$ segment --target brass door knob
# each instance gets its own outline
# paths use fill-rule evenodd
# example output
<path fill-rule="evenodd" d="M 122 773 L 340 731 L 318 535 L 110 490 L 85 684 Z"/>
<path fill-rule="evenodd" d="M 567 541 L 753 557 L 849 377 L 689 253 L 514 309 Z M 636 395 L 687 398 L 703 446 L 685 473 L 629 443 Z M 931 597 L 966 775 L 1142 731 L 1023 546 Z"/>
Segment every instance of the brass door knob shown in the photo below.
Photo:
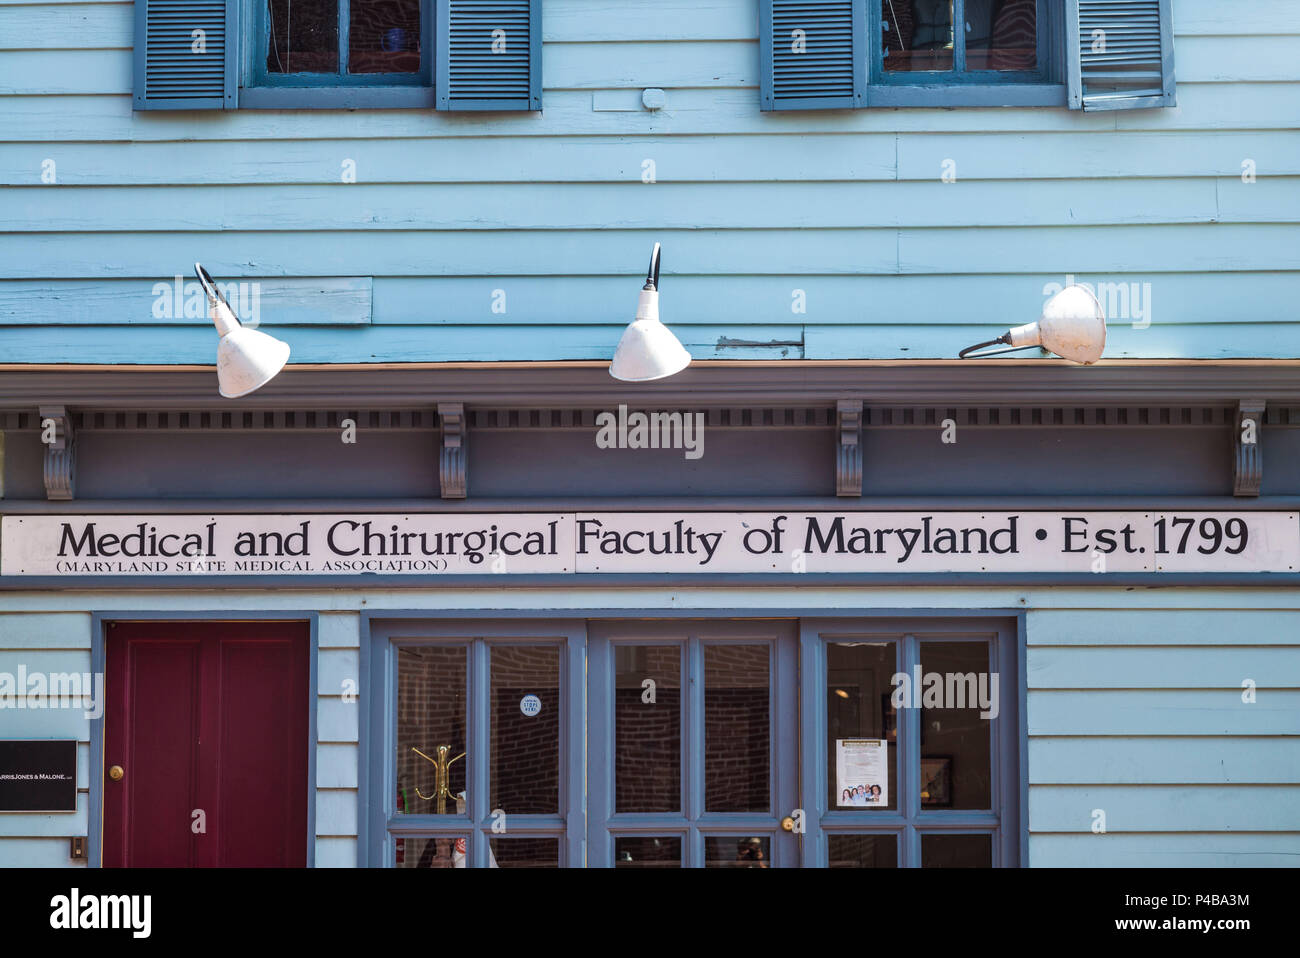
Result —
<path fill-rule="evenodd" d="M 124 769 L 119 765 L 112 765 L 108 772 L 109 778 L 115 782 L 121 781 L 124 777 Z"/>
<path fill-rule="evenodd" d="M 793 831 L 794 827 L 794 819 L 790 816 L 786 816 L 781 821 L 781 827 L 784 831 L 789 832 Z"/>

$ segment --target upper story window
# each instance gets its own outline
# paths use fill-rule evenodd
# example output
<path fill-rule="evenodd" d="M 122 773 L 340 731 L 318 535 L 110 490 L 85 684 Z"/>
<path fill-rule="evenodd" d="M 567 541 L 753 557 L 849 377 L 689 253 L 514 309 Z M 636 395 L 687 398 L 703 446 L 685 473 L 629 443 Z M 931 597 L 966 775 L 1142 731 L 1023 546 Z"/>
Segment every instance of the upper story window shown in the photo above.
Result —
<path fill-rule="evenodd" d="M 541 110 L 541 0 L 135 0 L 136 22 L 134 101 L 135 109 L 170 109 L 432 107 L 442 110 Z"/>
<path fill-rule="evenodd" d="M 797 0 L 760 0 L 761 101 L 763 110 L 950 106 L 1068 106 L 1075 109 L 1108 109 L 1174 105 L 1173 56 L 1169 0 L 828 0 L 814 5 Z"/>
<path fill-rule="evenodd" d="M 1053 42 L 1055 21 L 1049 0 L 878 0 L 869 19 L 870 34 L 878 40 L 870 50 L 869 74 L 871 83 L 879 87 L 873 101 L 881 105 L 1065 105 L 1064 82 L 1056 69 L 1060 45 Z M 1007 84 L 1020 84 L 1018 90 L 999 89 Z"/>
<path fill-rule="evenodd" d="M 1038 28 L 1048 17 L 1041 17 L 1039 8 L 1046 5 L 1045 0 L 880 0 L 876 34 L 879 38 L 880 60 L 875 72 L 880 81 L 931 79 L 947 82 L 1045 79 L 1044 67 L 1051 55 Z"/>
<path fill-rule="evenodd" d="M 388 84 L 431 85 L 429 46 L 423 34 L 430 21 L 423 0 L 267 0 L 256 7 L 265 21 L 256 32 L 266 53 L 257 52 L 256 79 L 267 85 L 365 85 Z"/>

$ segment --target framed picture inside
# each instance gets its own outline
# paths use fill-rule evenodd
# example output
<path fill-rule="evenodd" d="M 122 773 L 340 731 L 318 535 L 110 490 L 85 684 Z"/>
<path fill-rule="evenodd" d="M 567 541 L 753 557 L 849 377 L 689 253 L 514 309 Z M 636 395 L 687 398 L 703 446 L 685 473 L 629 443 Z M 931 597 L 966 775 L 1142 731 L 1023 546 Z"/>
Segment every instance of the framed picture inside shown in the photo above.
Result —
<path fill-rule="evenodd" d="M 952 787 L 952 756 L 921 756 L 921 807 L 928 808 L 951 807 L 953 802 Z"/>

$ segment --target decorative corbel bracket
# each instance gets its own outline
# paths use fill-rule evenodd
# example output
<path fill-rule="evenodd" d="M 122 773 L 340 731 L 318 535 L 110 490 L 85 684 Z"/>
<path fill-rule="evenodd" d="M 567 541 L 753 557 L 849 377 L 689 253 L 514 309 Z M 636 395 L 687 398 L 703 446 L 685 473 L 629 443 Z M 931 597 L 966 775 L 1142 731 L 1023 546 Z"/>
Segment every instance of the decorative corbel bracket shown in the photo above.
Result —
<path fill-rule="evenodd" d="M 1240 400 L 1237 405 L 1234 440 L 1234 497 L 1256 497 L 1260 495 L 1263 463 L 1262 454 L 1262 430 L 1266 405 L 1265 400 Z"/>
<path fill-rule="evenodd" d="M 76 465 L 75 450 L 75 435 L 72 419 L 64 405 L 43 405 L 38 407 L 40 419 L 41 437 L 45 447 L 44 460 L 44 484 L 48 500 L 70 500 L 74 498 Z"/>
<path fill-rule="evenodd" d="M 838 400 L 837 405 L 837 417 L 838 437 L 836 459 L 836 495 L 843 497 L 860 497 L 862 493 L 863 461 L 861 438 L 862 419 L 864 405 L 861 400 Z"/>
<path fill-rule="evenodd" d="M 467 498 L 467 427 L 463 402 L 438 403 L 437 408 L 442 438 L 439 461 L 439 478 L 442 498 Z"/>

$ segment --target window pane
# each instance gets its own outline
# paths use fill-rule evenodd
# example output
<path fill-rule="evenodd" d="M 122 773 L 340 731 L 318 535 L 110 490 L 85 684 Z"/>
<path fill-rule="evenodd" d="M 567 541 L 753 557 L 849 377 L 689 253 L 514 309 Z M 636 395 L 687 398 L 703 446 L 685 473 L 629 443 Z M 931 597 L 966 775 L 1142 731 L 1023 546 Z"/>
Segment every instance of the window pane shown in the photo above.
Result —
<path fill-rule="evenodd" d="M 624 868 L 681 868 L 681 837 L 617 837 L 615 841 L 615 867 Z"/>
<path fill-rule="evenodd" d="M 954 69 L 952 0 L 881 0 L 881 39 L 884 69 L 888 72 L 945 71 Z"/>
<path fill-rule="evenodd" d="M 829 810 L 898 808 L 897 773 L 898 714 L 891 701 L 893 690 L 891 680 L 896 667 L 895 641 L 863 642 L 830 643 L 827 648 L 828 768 Z M 878 757 L 880 740 L 886 742 L 884 754 Z"/>
<path fill-rule="evenodd" d="M 490 649 L 491 727 L 490 801 L 493 809 L 500 808 L 508 814 L 557 813 L 559 809 L 560 730 L 561 706 L 559 691 L 560 649 L 555 646 L 529 646 L 495 645 Z"/>
<path fill-rule="evenodd" d="M 968 70 L 998 70 L 1002 71 L 1033 70 L 1037 65 L 1037 45 L 1036 0 L 965 0 L 966 38 L 966 64 Z"/>
<path fill-rule="evenodd" d="M 395 847 L 395 868 L 439 868 L 468 867 L 465 855 L 466 847 L 466 838 L 397 838 L 394 843 Z"/>
<path fill-rule="evenodd" d="M 984 642 L 921 641 L 919 646 L 923 688 L 912 692 L 921 700 L 921 809 L 989 809 L 991 805 L 991 718 L 980 718 L 981 710 L 992 712 L 997 709 L 989 667 L 989 645 Z"/>
<path fill-rule="evenodd" d="M 769 811 L 769 741 L 770 737 L 769 648 L 765 645 L 705 645 L 704 650 L 705 774 L 706 794 L 705 808 L 709 811 L 757 812 Z"/>
<path fill-rule="evenodd" d="M 893 835 L 854 835 L 832 834 L 828 836 L 829 852 L 829 868 L 897 868 L 897 838 Z"/>
<path fill-rule="evenodd" d="M 768 868 L 770 860 L 770 838 L 765 836 L 761 837 L 745 836 L 718 836 L 705 838 L 705 868 Z"/>
<path fill-rule="evenodd" d="M 417 73 L 420 68 L 420 0 L 350 0 L 348 47 L 348 72 L 353 74 L 398 73 Z"/>
<path fill-rule="evenodd" d="M 336 0 L 267 0 L 267 10 L 269 33 L 267 72 L 272 74 L 291 73 L 337 73 L 339 69 L 338 56 L 338 5 Z"/>
<path fill-rule="evenodd" d="M 680 810 L 681 743 L 680 646 L 615 646 L 615 812 L 667 812 Z"/>
<path fill-rule="evenodd" d="M 921 839 L 922 867 L 992 867 L 992 850 L 991 835 L 923 833 Z"/>
<path fill-rule="evenodd" d="M 505 868 L 555 868 L 559 866 L 559 841 L 555 838 L 490 838 L 490 845 L 492 857 L 496 867 Z"/>
<path fill-rule="evenodd" d="M 466 748 L 467 647 L 462 646 L 399 647 L 398 654 L 397 755 L 397 812 L 403 814 L 465 814 L 464 801 L 467 761 L 463 758 Z M 439 762 L 447 769 L 440 790 Z"/>

